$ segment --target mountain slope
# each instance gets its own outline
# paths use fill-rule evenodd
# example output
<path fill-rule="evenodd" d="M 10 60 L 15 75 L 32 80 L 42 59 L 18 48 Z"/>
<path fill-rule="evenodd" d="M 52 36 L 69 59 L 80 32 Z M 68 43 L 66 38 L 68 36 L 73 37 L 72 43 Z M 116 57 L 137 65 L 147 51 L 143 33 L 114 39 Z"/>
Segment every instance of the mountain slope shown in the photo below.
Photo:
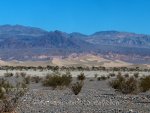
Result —
<path fill-rule="evenodd" d="M 135 57 L 140 55 L 139 60 L 145 57 L 149 59 L 150 53 L 150 36 L 148 35 L 138 34 L 125 32 L 111 31 L 105 31 L 97 32 L 91 35 L 87 35 L 75 32 L 73 33 L 67 33 L 59 31 L 51 31 L 51 32 L 38 28 L 25 26 L 17 25 L 11 26 L 13 25 L 2 25 L 4 26 L 0 26 L 0 59 L 5 60 L 43 60 L 43 55 L 45 60 L 51 59 L 56 56 L 62 57 L 66 57 L 70 54 L 75 53 L 79 54 L 84 53 L 84 54 L 91 53 L 99 55 L 99 54 L 106 55 L 110 54 L 109 55 L 113 54 L 124 55 L 128 56 L 130 59 L 126 60 L 129 61 Z"/>
<path fill-rule="evenodd" d="M 101 32 L 97 32 L 92 35 L 88 36 L 89 37 L 85 40 L 88 42 L 95 44 L 111 45 L 121 46 L 132 47 L 143 47 L 150 48 L 150 36 L 146 35 L 131 33 L 124 32 L 112 31 L 103 31 Z"/>

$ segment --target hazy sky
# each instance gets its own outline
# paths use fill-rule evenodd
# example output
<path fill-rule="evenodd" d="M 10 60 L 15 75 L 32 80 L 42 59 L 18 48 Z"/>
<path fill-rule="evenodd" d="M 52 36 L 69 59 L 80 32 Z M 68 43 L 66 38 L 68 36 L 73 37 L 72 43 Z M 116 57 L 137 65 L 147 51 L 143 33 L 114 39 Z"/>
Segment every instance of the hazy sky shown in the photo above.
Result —
<path fill-rule="evenodd" d="M 11 25 L 18 24 L 37 27 L 39 27 L 48 30 L 48 31 L 59 30 L 66 32 L 70 32 L 69 33 L 74 31 L 83 33 L 87 34 L 91 34 L 96 31 L 113 30 L 126 31 L 140 33 L 145 33 L 150 34 L 150 0 L 0 0 L 0 25 L 7 24 L 13 24 Z"/>

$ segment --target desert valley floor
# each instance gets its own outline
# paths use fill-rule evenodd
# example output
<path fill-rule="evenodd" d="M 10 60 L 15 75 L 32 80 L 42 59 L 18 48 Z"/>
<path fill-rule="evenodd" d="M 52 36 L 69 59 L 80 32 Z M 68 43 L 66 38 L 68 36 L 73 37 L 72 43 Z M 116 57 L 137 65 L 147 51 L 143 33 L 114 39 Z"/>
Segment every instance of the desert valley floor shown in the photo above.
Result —
<path fill-rule="evenodd" d="M 80 73 L 84 73 L 85 76 L 85 80 L 83 82 L 83 86 L 81 91 L 78 95 L 74 95 L 70 87 L 62 88 L 58 88 L 54 89 L 50 87 L 44 87 L 41 82 L 36 83 L 31 81 L 27 86 L 28 90 L 25 93 L 19 100 L 19 101 L 15 110 L 16 113 L 150 113 L 150 91 L 144 92 L 145 93 L 131 94 L 123 94 L 117 91 L 111 87 L 109 85 L 109 81 L 115 79 L 115 76 L 109 76 L 111 72 L 112 73 L 116 74 L 119 72 L 117 71 L 71 71 L 70 72 L 73 78 L 72 83 L 78 82 L 77 77 Z M 1 70 L 0 72 L 0 76 L 1 78 L 5 78 L 13 84 L 17 84 L 15 83 L 19 80 L 21 82 L 22 78 L 20 75 L 17 79 L 16 74 L 17 73 L 26 73 L 26 76 L 30 76 L 32 77 L 34 76 L 45 77 L 47 73 L 53 73 L 53 71 L 49 70 L 26 70 L 21 70 L 23 71 L 16 70 L 10 71 L 12 70 Z M 145 72 L 143 71 L 139 72 L 138 70 L 139 76 L 139 78 L 143 76 L 143 75 L 148 76 L 150 72 Z M 123 76 L 124 75 L 128 72 L 129 76 L 133 76 L 136 71 L 131 72 L 126 71 L 121 72 Z M 13 76 L 9 77 L 4 77 L 5 73 L 13 73 Z M 109 77 L 109 78 L 105 80 L 99 80 L 97 79 L 102 76 Z M 65 73 L 65 71 L 61 71 L 58 73 Z"/>

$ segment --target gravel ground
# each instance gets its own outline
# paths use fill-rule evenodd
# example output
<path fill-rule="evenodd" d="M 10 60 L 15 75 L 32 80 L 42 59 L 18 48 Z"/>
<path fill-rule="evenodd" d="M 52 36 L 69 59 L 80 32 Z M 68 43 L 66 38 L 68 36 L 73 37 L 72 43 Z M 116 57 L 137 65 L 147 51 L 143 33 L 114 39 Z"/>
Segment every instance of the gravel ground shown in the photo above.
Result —
<path fill-rule="evenodd" d="M 20 113 L 150 113 L 150 94 L 149 92 L 143 93 L 136 95 L 124 95 L 114 91 L 114 89 L 110 88 L 107 80 L 105 81 L 97 81 L 94 77 L 93 79 L 92 77 L 93 81 L 90 81 L 91 78 L 87 78 L 84 82 L 84 85 L 81 92 L 77 95 L 74 95 L 70 89 L 69 88 L 60 90 L 59 89 L 53 90 L 49 88 L 42 87 L 38 84 L 34 84 L 32 88 L 22 97 L 16 110 Z"/>

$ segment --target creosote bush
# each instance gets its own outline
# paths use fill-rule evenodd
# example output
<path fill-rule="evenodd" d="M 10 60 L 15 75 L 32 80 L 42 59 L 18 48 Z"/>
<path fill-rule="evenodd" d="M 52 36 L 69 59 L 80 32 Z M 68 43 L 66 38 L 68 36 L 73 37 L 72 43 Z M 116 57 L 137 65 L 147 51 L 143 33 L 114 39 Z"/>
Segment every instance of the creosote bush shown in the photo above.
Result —
<path fill-rule="evenodd" d="M 7 93 L 10 88 L 14 88 L 13 87 L 9 82 L 4 79 L 0 79 L 0 99 L 6 98 L 5 97 L 6 91 Z"/>
<path fill-rule="evenodd" d="M 123 75 L 127 78 L 129 77 L 129 74 L 127 73 Z"/>
<path fill-rule="evenodd" d="M 45 86 L 49 86 L 55 89 L 56 87 L 60 87 L 67 86 L 65 87 L 69 86 L 72 81 L 72 77 L 70 73 L 67 73 L 62 75 L 59 73 L 54 73 L 52 74 L 48 74 L 44 80 L 43 81 L 43 85 Z"/>
<path fill-rule="evenodd" d="M 38 83 L 43 79 L 38 76 L 33 76 L 32 78 L 31 76 L 31 81 L 35 83 Z"/>
<path fill-rule="evenodd" d="M 85 80 L 85 76 L 84 73 L 79 73 L 81 74 L 77 76 L 77 79 L 82 81 Z"/>
<path fill-rule="evenodd" d="M 30 84 L 31 77 L 29 76 L 28 76 L 24 78 L 24 83 L 26 84 Z"/>
<path fill-rule="evenodd" d="M 109 73 L 110 78 L 111 77 L 115 77 L 116 76 L 115 73 Z"/>
<path fill-rule="evenodd" d="M 105 80 L 109 78 L 109 75 L 108 77 L 104 76 L 99 77 L 97 79 L 98 81 Z"/>
<path fill-rule="evenodd" d="M 110 82 L 110 86 L 115 89 L 123 93 L 123 94 L 127 94 L 141 92 L 145 92 L 149 90 L 150 90 L 150 76 L 145 76 L 139 79 L 138 78 L 137 73 L 136 76 L 134 75 L 131 77 L 125 77 L 121 75 L 118 75 L 116 79 L 111 81 Z"/>
<path fill-rule="evenodd" d="M 116 79 L 111 81 L 110 82 L 110 86 L 111 86 L 115 89 L 123 93 L 123 94 L 127 94 L 134 93 L 137 91 L 137 80 L 133 77 L 128 77 L 128 78 L 121 76 L 123 75 L 118 75 Z"/>
<path fill-rule="evenodd" d="M 83 83 L 81 82 L 77 82 L 73 84 L 71 88 L 74 94 L 77 95 L 79 94 L 83 86 Z"/>
<path fill-rule="evenodd" d="M 150 88 L 150 76 L 145 76 L 147 77 L 144 77 L 140 79 L 140 83 L 139 86 L 142 92 L 145 92 L 149 90 Z"/>
<path fill-rule="evenodd" d="M 15 110 L 17 106 L 19 98 L 24 95 L 25 91 L 25 90 L 21 88 L 23 87 L 19 87 L 19 86 L 15 88 L 14 86 L 10 84 L 7 80 L 3 79 L 0 79 L 0 113 L 13 113 Z M 13 90 L 17 88 L 19 90 Z"/>

